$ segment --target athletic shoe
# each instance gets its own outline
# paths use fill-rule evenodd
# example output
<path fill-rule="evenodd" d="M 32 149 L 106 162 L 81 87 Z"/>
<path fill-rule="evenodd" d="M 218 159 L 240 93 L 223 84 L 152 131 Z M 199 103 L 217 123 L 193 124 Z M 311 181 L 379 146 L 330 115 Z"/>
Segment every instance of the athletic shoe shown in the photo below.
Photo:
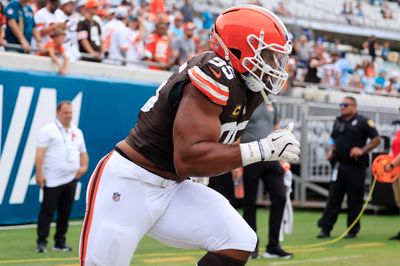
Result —
<path fill-rule="evenodd" d="M 357 237 L 357 234 L 352 232 L 348 232 L 350 233 L 346 233 L 348 234 L 343 238 L 348 239 L 353 239 Z"/>
<path fill-rule="evenodd" d="M 47 249 L 46 244 L 40 243 L 38 245 L 37 243 L 36 250 L 34 250 L 38 253 L 47 253 Z"/>
<path fill-rule="evenodd" d="M 323 230 L 322 230 L 318 233 L 317 238 L 329 238 L 330 236 L 330 232 Z"/>
<path fill-rule="evenodd" d="M 399 233 L 389 238 L 389 240 L 400 240 L 400 231 Z"/>
<path fill-rule="evenodd" d="M 279 247 L 278 247 L 271 249 L 267 249 L 267 251 L 263 253 L 263 258 L 271 259 L 272 258 L 276 258 L 289 259 L 293 257 L 294 256 L 293 253 L 289 253 L 285 251 L 281 248 Z"/>
<path fill-rule="evenodd" d="M 253 251 L 252 253 L 251 251 L 250 258 L 251 259 L 259 259 L 260 258 L 258 254 L 258 251 Z"/>
<path fill-rule="evenodd" d="M 64 244 L 65 245 L 57 245 L 53 246 L 52 250 L 53 249 L 55 251 L 71 252 L 72 251 L 72 247 L 68 246 Z"/>

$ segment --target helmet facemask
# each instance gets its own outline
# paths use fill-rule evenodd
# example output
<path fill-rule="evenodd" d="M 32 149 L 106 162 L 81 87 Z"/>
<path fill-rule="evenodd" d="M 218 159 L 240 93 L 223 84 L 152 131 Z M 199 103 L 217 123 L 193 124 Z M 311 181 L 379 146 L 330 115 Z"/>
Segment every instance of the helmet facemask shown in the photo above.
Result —
<path fill-rule="evenodd" d="M 266 102 L 269 102 L 267 95 L 268 93 L 278 94 L 284 85 L 288 77 L 288 74 L 285 69 L 292 48 L 289 40 L 284 46 L 274 43 L 270 44 L 264 43 L 264 33 L 262 30 L 259 36 L 252 34 L 247 36 L 247 42 L 255 54 L 253 57 L 247 57 L 243 58 L 242 65 L 249 73 L 242 75 L 249 89 L 255 92 L 261 92 Z M 254 42 L 258 42 L 258 48 L 254 47 Z"/>

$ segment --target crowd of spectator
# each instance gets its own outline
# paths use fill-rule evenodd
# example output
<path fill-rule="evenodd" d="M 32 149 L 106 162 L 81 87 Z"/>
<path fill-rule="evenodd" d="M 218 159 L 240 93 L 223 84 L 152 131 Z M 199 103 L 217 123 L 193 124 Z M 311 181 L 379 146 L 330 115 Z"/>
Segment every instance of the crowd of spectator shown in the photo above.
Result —
<path fill-rule="evenodd" d="M 346 19 L 346 21 L 350 24 L 354 24 L 354 18 L 357 17 L 364 19 L 365 18 L 365 14 L 363 10 L 363 7 L 364 1 L 360 0 L 344 0 L 342 4 L 342 8 L 341 13 Z M 381 17 L 386 20 L 391 20 L 395 19 L 394 12 L 387 1 L 378 0 L 376 3 L 377 3 Z M 370 5 L 372 6 L 376 5 L 374 0 L 370 0 Z M 400 0 L 397 2 L 400 8 Z M 353 4 L 355 4 L 355 8 L 353 8 Z"/>
<path fill-rule="evenodd" d="M 83 60 L 126 66 L 130 68 L 148 68 L 158 70 L 174 70 L 194 55 L 208 50 L 208 37 L 216 15 L 206 11 L 197 13 L 194 9 L 192 0 L 185 0 L 178 9 L 174 1 L 164 0 L 13 0 L 0 7 L 0 21 L 2 25 L 0 33 L 0 50 L 3 45 L 7 51 L 29 52 L 44 56 L 50 56 L 59 69 L 59 74 L 66 74 L 68 62 Z M 290 75 L 289 87 L 294 82 L 317 83 L 322 87 L 340 89 L 347 88 L 364 93 L 395 96 L 399 96 L 399 72 L 388 69 L 386 63 L 390 58 L 390 42 L 378 43 L 373 35 L 359 46 L 358 60 L 348 60 L 348 56 L 338 40 L 329 42 L 327 36 L 321 36 L 313 40 L 307 30 L 303 34 L 295 34 L 293 54 L 287 68 Z M 289 16 L 290 12 L 285 7 L 285 1 L 279 0 L 272 9 L 278 14 Z M 343 14 L 352 14 L 352 1 L 343 1 Z M 361 1 L 357 1 L 356 9 L 361 13 Z M 250 0 L 249 3 L 262 5 L 259 0 Z M 399 61 L 396 58 L 397 69 Z"/>
<path fill-rule="evenodd" d="M 361 48 L 358 53 L 351 52 L 352 60 L 349 60 L 350 55 L 338 39 L 330 43 L 326 37 L 317 38 L 316 41 L 309 41 L 309 37 L 305 34 L 301 34 L 300 37 L 295 40 L 293 54 L 291 58 L 292 62 L 289 67 L 289 72 L 292 82 L 297 81 L 308 83 L 318 83 L 322 87 L 331 89 L 350 90 L 361 93 L 391 96 L 400 96 L 400 75 L 398 61 L 394 63 L 388 61 L 388 57 L 390 50 L 388 41 L 381 44 L 377 42 L 375 37 L 371 36 L 363 43 Z"/>
<path fill-rule="evenodd" d="M 199 13 L 195 12 L 190 1 L 186 0 L 181 8 L 177 8 L 172 1 L 156 0 L 149 1 L 131 0 L 44 0 L 27 0 L 13 0 L 6 3 L 0 17 L 1 26 L 0 37 L 0 45 L 5 46 L 6 50 L 51 56 L 54 62 L 60 66 L 60 73 L 65 73 L 64 64 L 59 63 L 48 49 L 56 44 L 53 40 L 57 32 L 58 39 L 63 38 L 63 46 L 53 50 L 67 58 L 71 62 L 83 60 L 136 67 L 148 67 L 152 69 L 167 70 L 174 69 L 195 54 L 208 50 L 207 43 L 209 32 L 213 23 L 213 14 L 206 12 Z"/>

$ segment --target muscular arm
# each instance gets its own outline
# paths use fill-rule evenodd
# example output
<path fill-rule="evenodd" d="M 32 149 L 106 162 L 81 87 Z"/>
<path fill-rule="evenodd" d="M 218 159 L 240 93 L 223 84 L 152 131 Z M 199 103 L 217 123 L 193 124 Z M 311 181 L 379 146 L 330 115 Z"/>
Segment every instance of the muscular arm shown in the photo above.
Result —
<path fill-rule="evenodd" d="M 378 136 L 375 137 L 366 145 L 362 148 L 363 153 L 365 154 L 367 153 L 379 145 L 380 145 L 381 141 L 380 137 Z"/>
<path fill-rule="evenodd" d="M 330 146 L 329 144 L 328 151 L 326 159 L 328 160 L 332 160 L 333 158 L 333 154 L 335 150 L 335 145 L 331 144 Z"/>
<path fill-rule="evenodd" d="M 80 167 L 76 174 L 75 178 L 78 179 L 85 174 L 88 168 L 88 164 L 89 160 L 88 155 L 85 151 L 84 153 L 80 153 Z"/>
<path fill-rule="evenodd" d="M 218 143 L 220 136 L 221 128 L 219 117 L 222 111 L 222 107 L 213 103 L 196 88 L 190 83 L 185 86 L 181 102 L 177 112 L 173 128 L 174 154 L 174 161 L 176 170 L 178 175 L 183 177 L 192 176 L 211 176 L 220 174 L 242 166 L 241 154 L 238 143 L 230 145 Z"/>
<path fill-rule="evenodd" d="M 60 67 L 62 66 L 57 57 L 55 53 L 55 52 L 54 48 L 48 48 L 48 50 L 49 56 L 56 65 Z"/>
<path fill-rule="evenodd" d="M 17 23 L 14 19 L 9 19 L 7 22 L 7 24 L 13 34 L 18 40 L 23 47 L 25 51 L 28 51 L 30 47 L 29 48 L 29 44 L 26 39 L 19 27 Z"/>
<path fill-rule="evenodd" d="M 13 19 L 9 19 L 7 23 L 10 28 L 11 31 L 16 38 L 21 42 L 22 39 L 26 39 L 25 38 L 22 32 L 19 28 L 15 20 Z"/>
<path fill-rule="evenodd" d="M 400 163 L 400 152 L 393 160 L 392 162 L 391 160 L 391 163 L 394 167 L 399 165 Z"/>
<path fill-rule="evenodd" d="M 45 178 L 43 175 L 42 169 L 45 153 L 47 149 L 46 147 L 40 147 L 36 149 L 35 169 L 36 177 L 36 182 L 38 186 L 43 187 L 45 183 Z"/>
<path fill-rule="evenodd" d="M 43 37 L 53 33 L 53 32 L 59 28 L 63 30 L 65 30 L 66 26 L 64 22 L 59 22 L 61 23 L 56 23 L 52 24 L 47 27 L 43 28 L 39 31 L 40 35 L 41 36 Z"/>
<path fill-rule="evenodd" d="M 92 48 L 88 39 L 84 39 L 80 40 L 80 42 L 83 47 L 85 51 L 86 52 L 90 54 L 94 54 L 95 52 L 93 48 Z"/>
<path fill-rule="evenodd" d="M 366 154 L 373 149 L 378 146 L 381 142 L 381 140 L 379 136 L 377 136 L 373 138 L 372 137 L 371 141 L 362 148 L 357 147 L 353 147 L 350 151 L 350 157 L 356 157 L 361 156 L 364 154 Z"/>
<path fill-rule="evenodd" d="M 68 65 L 68 58 L 65 52 L 62 55 L 63 59 L 63 63 L 61 68 L 60 70 L 60 74 L 66 74 Z"/>

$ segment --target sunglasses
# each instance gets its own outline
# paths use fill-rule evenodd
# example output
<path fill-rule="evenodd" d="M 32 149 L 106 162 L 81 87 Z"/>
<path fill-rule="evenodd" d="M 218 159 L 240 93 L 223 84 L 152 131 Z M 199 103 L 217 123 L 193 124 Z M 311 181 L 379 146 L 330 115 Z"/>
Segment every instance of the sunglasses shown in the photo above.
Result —
<path fill-rule="evenodd" d="M 340 108 L 346 108 L 351 105 L 353 104 L 345 103 L 341 103 L 339 104 Z"/>

